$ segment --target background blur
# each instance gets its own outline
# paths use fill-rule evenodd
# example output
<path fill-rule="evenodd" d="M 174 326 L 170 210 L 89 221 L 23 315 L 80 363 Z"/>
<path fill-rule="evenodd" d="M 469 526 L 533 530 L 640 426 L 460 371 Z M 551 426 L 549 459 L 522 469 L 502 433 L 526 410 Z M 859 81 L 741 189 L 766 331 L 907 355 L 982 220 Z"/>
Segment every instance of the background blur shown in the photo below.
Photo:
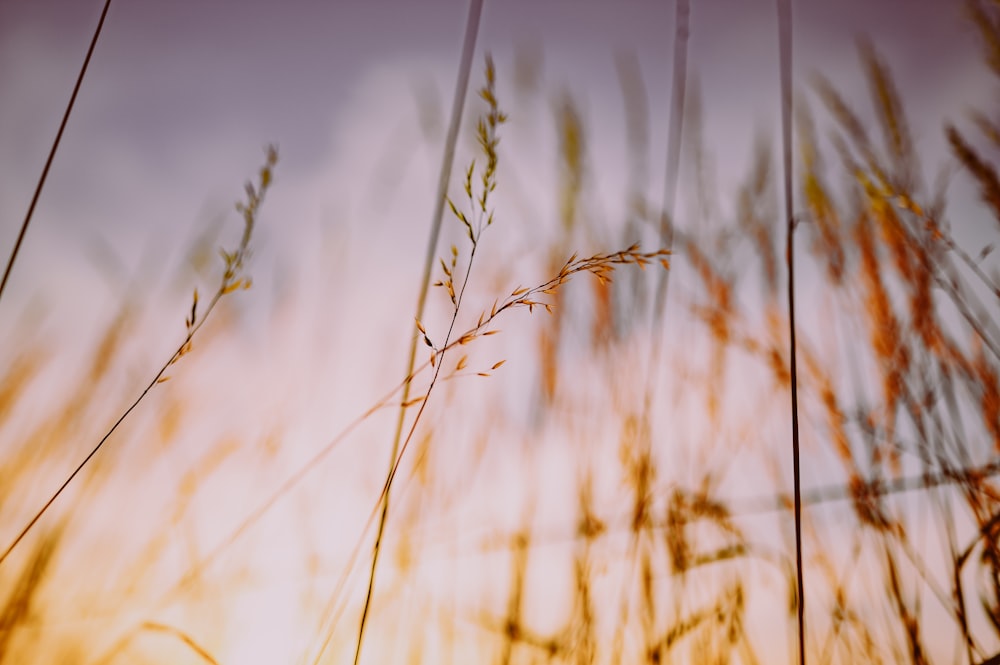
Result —
<path fill-rule="evenodd" d="M 165 383 L 158 384 L 0 569 L 0 662 L 343 663 L 353 655 L 375 535 L 369 521 L 384 481 L 390 453 L 406 360 L 467 10 L 462 1 L 389 2 L 139 2 L 114 2 L 0 309 L 0 543 L 5 548 L 183 341 L 193 290 L 211 294 L 223 269 L 217 250 L 239 242 L 242 182 L 254 179 L 272 141 L 281 155 L 252 239 L 251 289 L 226 296 Z M 669 283 L 662 322 L 652 321 L 659 268 L 620 267 L 610 287 L 582 274 L 550 298 L 556 312 L 512 310 L 486 336 L 451 352 L 396 479 L 362 662 L 795 662 L 787 309 L 781 198 L 777 20 L 773 1 L 706 0 L 691 7 L 688 88 Z M 811 662 L 980 662 L 1000 648 L 998 497 L 992 464 L 1000 450 L 998 262 L 989 249 L 997 239 L 1000 187 L 988 165 L 1000 149 L 997 108 L 998 13 L 987 3 L 854 1 L 795 5 L 797 284 L 808 650 Z M 456 330 L 467 330 L 496 299 L 553 278 L 569 256 L 660 246 L 674 32 L 674 3 L 509 0 L 485 4 L 450 193 L 461 204 L 463 171 L 480 155 L 475 133 L 485 52 L 496 61 L 498 102 L 510 119 L 501 129 L 494 222 L 482 236 Z M 0 249 L 12 247 L 102 7 L 98 1 L 0 1 Z M 435 343 L 445 339 L 452 304 L 436 287 L 422 323 Z M 461 223 L 446 215 L 438 256 L 455 244 L 463 271 L 470 248 Z M 427 389 L 428 368 L 414 380 L 414 395 Z"/>

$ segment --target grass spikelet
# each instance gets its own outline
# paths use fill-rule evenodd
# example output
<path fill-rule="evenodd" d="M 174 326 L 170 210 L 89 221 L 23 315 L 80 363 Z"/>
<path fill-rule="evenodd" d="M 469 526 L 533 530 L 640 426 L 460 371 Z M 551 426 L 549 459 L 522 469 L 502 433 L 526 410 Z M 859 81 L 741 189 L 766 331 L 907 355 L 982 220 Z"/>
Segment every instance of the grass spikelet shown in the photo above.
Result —
<path fill-rule="evenodd" d="M 980 386 L 980 410 L 985 428 L 993 440 L 993 448 L 996 453 L 1000 455 L 1000 376 L 980 345 L 977 351 L 974 362 L 974 370 Z"/>
<path fill-rule="evenodd" d="M 976 0 L 967 0 L 966 9 L 974 26 L 978 29 L 986 62 L 996 76 L 1000 77 L 1000 19 L 995 5 Z"/>
<path fill-rule="evenodd" d="M 878 55 L 872 43 L 868 40 L 862 40 L 859 45 L 859 50 L 866 69 L 883 134 L 887 153 L 894 170 L 892 181 L 894 189 L 901 191 L 908 191 L 915 186 L 914 173 L 916 158 L 905 112 L 897 90 L 888 68 Z"/>
<path fill-rule="evenodd" d="M 1000 225 L 1000 183 L 995 168 L 983 159 L 979 155 L 966 141 L 960 132 L 953 125 L 946 125 L 945 133 L 954 155 L 979 184 L 981 199 L 990 207 L 996 221 Z"/>
<path fill-rule="evenodd" d="M 809 212 L 809 219 L 815 223 L 816 235 L 812 247 L 813 254 L 826 265 L 828 279 L 836 285 L 841 283 L 844 273 L 845 255 L 841 236 L 842 227 L 838 213 L 829 195 L 827 186 L 821 175 L 813 118 L 806 103 L 803 99 L 797 106 L 798 141 L 800 149 L 802 199 L 805 203 Z"/>
<path fill-rule="evenodd" d="M 853 468 L 854 458 L 845 426 L 847 419 L 840 404 L 833 382 L 828 370 L 811 354 L 805 354 L 806 366 L 819 393 L 827 428 L 833 449 L 844 464 Z"/>
<path fill-rule="evenodd" d="M 774 206 L 773 171 L 770 152 L 766 142 L 759 138 L 755 147 L 753 163 L 748 180 L 742 187 L 739 193 L 739 225 L 753 243 L 763 270 L 767 297 L 772 298 L 776 296 L 778 285 L 778 261 L 774 241 L 772 222 L 776 217 Z"/>
<path fill-rule="evenodd" d="M 861 271 L 865 294 L 865 308 L 872 347 L 881 370 L 883 381 L 883 416 L 888 440 L 892 440 L 894 435 L 896 410 L 903 395 L 904 375 L 909 366 L 909 355 L 901 334 L 901 329 L 882 278 L 875 246 L 871 231 L 871 221 L 863 214 L 855 226 L 855 237 L 861 256 Z"/>
<path fill-rule="evenodd" d="M 18 576 L 16 583 L 7 596 L 0 601 L 0 662 L 6 661 L 18 632 L 23 628 L 28 628 L 35 619 L 35 606 L 50 568 L 61 541 L 61 529 L 42 535 L 35 548 L 29 555 L 24 568 Z"/>
<path fill-rule="evenodd" d="M 583 189 L 585 148 L 583 126 L 576 104 L 570 96 L 564 95 L 557 107 L 557 125 L 560 137 L 561 181 L 559 188 L 561 199 L 560 215 L 564 232 L 570 232 L 575 226 L 580 195 Z"/>
<path fill-rule="evenodd" d="M 863 123 L 852 108 L 843 98 L 830 81 L 820 74 L 816 74 L 813 79 L 813 84 L 825 106 L 829 109 L 840 126 L 855 147 L 860 150 L 865 164 L 874 171 L 880 172 L 873 149 Z M 849 148 L 845 143 L 840 151 L 845 166 L 851 171 L 856 170 L 857 164 L 850 156 Z"/>
<path fill-rule="evenodd" d="M 8 366 L 0 378 L 0 426 L 5 424 L 18 400 L 27 387 L 43 367 L 43 352 L 41 348 L 29 348 L 23 350 Z"/>

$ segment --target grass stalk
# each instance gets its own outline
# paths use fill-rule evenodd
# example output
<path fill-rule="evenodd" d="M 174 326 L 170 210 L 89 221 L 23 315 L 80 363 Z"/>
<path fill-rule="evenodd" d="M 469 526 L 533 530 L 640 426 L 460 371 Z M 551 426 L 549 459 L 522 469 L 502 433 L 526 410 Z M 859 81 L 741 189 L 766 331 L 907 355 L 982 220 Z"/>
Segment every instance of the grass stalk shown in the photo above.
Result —
<path fill-rule="evenodd" d="M 168 380 L 167 371 L 192 349 L 193 339 L 224 296 L 237 290 L 250 288 L 251 280 L 243 274 L 244 263 L 249 255 L 249 246 L 260 205 L 272 181 L 273 169 L 277 162 L 277 149 L 270 145 L 267 150 L 266 164 L 260 170 L 258 187 L 248 182 L 245 187 L 247 199 L 245 203 L 237 203 L 237 211 L 244 216 L 244 231 L 239 245 L 232 251 L 221 250 L 226 265 L 219 285 L 200 316 L 198 310 L 198 291 L 194 290 L 191 310 L 185 322 L 187 331 L 183 340 L 135 399 L 123 412 L 97 443 L 28 522 L 0 556 L 0 566 L 69 485 L 97 453 L 125 420 L 152 390 L 155 386 Z"/>
<path fill-rule="evenodd" d="M 794 235 L 795 223 L 793 205 L 792 119 L 793 115 L 792 90 L 792 15 L 791 0 L 777 0 L 778 19 L 782 141 L 784 210 L 787 223 L 786 258 L 788 265 L 789 351 L 789 360 L 792 436 L 794 524 L 795 535 L 797 596 L 796 594 L 798 656 L 800 665 L 806 665 L 805 646 L 805 604 L 802 556 L 801 512 L 802 508 L 801 491 L 796 350 L 794 270 Z"/>
<path fill-rule="evenodd" d="M 448 132 L 445 143 L 432 218 L 431 230 L 426 251 L 415 316 L 417 322 L 423 317 L 444 211 L 444 207 L 469 81 L 482 10 L 483 0 L 470 0 L 465 31 Z M 389 485 L 399 452 L 405 421 L 406 407 L 401 405 L 398 414 L 391 453 L 386 487 L 381 500 L 382 510 L 374 546 L 365 601 L 359 625 L 354 661 L 355 665 L 359 662 L 365 628 L 375 581 L 378 560 L 389 507 Z M 413 335 L 410 345 L 405 375 L 412 375 L 416 360 L 418 337 Z M 409 401 L 410 381 L 403 386 L 402 405 Z"/>
<path fill-rule="evenodd" d="M 676 190 L 679 177 L 680 154 L 683 135 L 688 70 L 687 65 L 687 54 L 690 31 L 690 9 L 688 0 L 676 0 L 674 47 L 668 134 L 667 159 L 664 187 L 664 200 L 660 223 L 660 245 L 668 250 L 672 249 L 674 236 L 675 224 Z M 654 302 L 654 323 L 658 326 L 663 315 L 669 282 L 669 271 L 664 271 L 660 276 Z"/>
<path fill-rule="evenodd" d="M 527 308 L 531 314 L 536 306 L 552 314 L 552 304 L 535 299 L 553 295 L 576 274 L 590 273 L 603 284 L 610 282 L 610 276 L 618 265 L 634 265 L 642 268 L 658 260 L 663 268 L 667 268 L 667 251 L 662 249 L 652 252 L 641 252 L 636 244 L 624 250 L 596 255 L 580 259 L 575 253 L 563 265 L 557 275 L 534 287 L 517 287 L 502 301 L 496 300 L 489 312 L 482 312 L 476 324 L 453 340 L 450 327 L 448 341 L 437 348 L 428 339 L 427 343 L 434 348 L 432 357 L 440 359 L 447 352 L 458 346 L 463 346 L 479 338 L 501 332 L 492 326 L 506 311 Z M 427 362 L 434 365 L 436 371 L 427 392 L 422 397 L 403 403 L 411 405 L 419 401 L 420 407 L 383 484 L 382 490 L 374 505 L 362 533 L 371 526 L 391 487 L 426 406 L 431 389 L 435 383 L 442 364 L 441 359 Z M 506 361 L 499 361 L 491 369 L 498 369 Z M 332 629 L 328 634 L 323 649 L 332 637 Z M 478 372 L 479 376 L 489 376 L 489 372 Z M 318 664 L 322 650 L 314 662 Z M 473 246 L 478 243 L 473 235 Z M 456 295 L 456 313 L 459 299 Z"/>
<path fill-rule="evenodd" d="M 6 286 L 14 264 L 29 226 L 65 129 L 100 35 L 112 0 L 105 0 L 101 15 L 86 54 L 68 103 L 42 171 L 37 183 L 30 203 L 7 262 L 0 284 L 0 299 Z"/>
<path fill-rule="evenodd" d="M 145 622 L 142 626 L 144 630 L 163 633 L 175 637 L 188 647 L 204 662 L 214 665 L 219 665 L 218 661 L 203 647 L 192 637 L 188 633 L 173 626 L 155 622 Z"/>
<path fill-rule="evenodd" d="M 690 9 L 688 0 L 676 0 L 675 13 L 673 58 L 664 194 L 658 229 L 661 247 L 668 253 L 672 251 L 675 226 L 675 203 L 678 178 L 685 106 L 687 75 L 687 55 Z M 662 338 L 659 334 L 669 285 L 669 270 L 664 270 L 657 281 L 653 304 L 653 341 L 641 408 L 640 453 L 647 460 L 652 458 L 649 420 L 652 403 L 653 388 L 659 367 L 662 350 Z M 622 647 L 631 599 L 632 580 L 638 565 L 638 556 L 644 517 L 634 519 L 627 557 L 629 561 L 623 579 L 619 602 L 620 609 L 612 644 L 612 662 L 618 663 L 624 652 Z M 649 498 L 643 495 L 648 488 L 640 491 L 641 483 L 636 482 L 636 506 L 643 505 Z M 637 507 L 635 511 L 637 516 L 641 509 Z"/>

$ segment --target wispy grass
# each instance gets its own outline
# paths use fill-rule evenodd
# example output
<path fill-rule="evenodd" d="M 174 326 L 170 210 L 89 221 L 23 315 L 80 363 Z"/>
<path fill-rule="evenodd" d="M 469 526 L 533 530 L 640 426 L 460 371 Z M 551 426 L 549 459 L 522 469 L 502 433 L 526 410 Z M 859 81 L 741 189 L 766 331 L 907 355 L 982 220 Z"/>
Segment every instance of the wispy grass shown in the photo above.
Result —
<path fill-rule="evenodd" d="M 458 137 L 482 10 L 482 0 L 470 0 L 467 22 L 448 132 L 445 143 L 435 200 L 435 205 L 420 285 L 415 317 L 418 323 L 424 315 L 434 257 L 437 251 L 448 183 L 451 176 L 456 144 Z M 394 474 L 405 424 L 406 407 L 410 404 L 410 382 L 406 381 L 403 386 L 402 401 L 398 414 L 389 463 L 389 477 L 381 500 L 382 510 L 373 551 L 365 604 L 360 621 L 354 661 L 356 665 L 360 658 L 365 626 L 375 580 L 382 538 L 389 509 L 391 479 Z M 418 343 L 415 336 L 410 342 L 406 373 L 411 376 L 415 366 Z M 323 654 L 321 649 L 318 658 Z"/>
<path fill-rule="evenodd" d="M 676 219 L 676 254 L 641 251 L 636 239 L 658 239 L 660 216 L 647 204 L 639 165 L 627 196 L 632 236 L 623 251 L 572 252 L 612 226 L 591 208 L 588 183 L 602 175 L 581 112 L 569 94 L 556 103 L 558 151 L 549 160 L 560 177 L 550 243 L 538 242 L 540 278 L 510 272 L 524 257 L 498 257 L 501 233 L 543 237 L 508 212 L 504 169 L 519 157 L 499 148 L 499 131 L 516 132 L 524 123 L 504 124 L 502 79 L 487 64 L 476 157 L 453 187 L 465 196 L 439 199 L 456 242 L 439 257 L 435 240 L 429 292 L 443 307 L 415 322 L 402 310 L 397 319 L 415 348 L 413 364 L 332 438 L 308 444 L 290 470 L 274 462 L 293 442 L 270 443 L 249 493 L 241 494 L 213 475 L 244 442 L 207 441 L 177 481 L 177 496 L 123 566 L 96 567 L 74 537 L 97 530 L 98 482 L 0 568 L 0 662 L 134 662 L 150 639 L 149 659 L 228 662 L 226 643 L 260 644 L 237 618 L 250 591 L 271 582 L 303 589 L 302 601 L 250 607 L 276 625 L 283 614 L 317 627 L 306 636 L 315 649 L 291 640 L 283 653 L 306 662 L 374 661 L 547 663 L 782 662 L 807 657 L 814 663 L 984 663 L 1000 648 L 1000 521 L 997 330 L 989 250 L 960 247 L 909 133 L 908 107 L 876 42 L 860 42 L 861 73 L 869 81 L 873 124 L 827 80 L 819 79 L 785 116 L 784 145 L 798 156 L 794 164 L 763 139 L 755 147 L 731 220 Z M 50 402 L 42 423 L 21 423 L 24 394 L 46 364 L 38 341 L 0 376 L 0 432 L 29 431 L 31 441 L 65 441 L 88 415 L 89 393 L 71 385 L 64 403 Z M 220 297 L 245 285 L 245 252 L 275 156 L 243 202 L 244 236 L 225 256 L 224 276 L 207 308 L 193 297 L 183 343 L 150 385 L 172 372 Z M 782 160 L 800 205 L 796 272 L 815 287 L 797 324 L 782 305 L 781 232 L 793 209 L 779 210 Z M 333 451 L 365 444 L 360 425 L 398 410 L 403 416 L 399 445 L 386 472 L 348 464 L 317 471 Z M 989 211 L 989 124 L 975 114 L 946 128 L 952 156 Z M 103 386 L 133 329 L 133 311 L 125 307 L 109 325 L 80 381 Z M 654 315 L 656 276 L 636 269 L 611 285 L 617 269 L 668 265 L 678 306 L 656 340 L 642 324 Z M 801 399 L 803 463 L 800 502 L 787 471 L 787 403 L 793 388 Z M 21 445 L 0 463 L 0 486 L 19 489 L 53 457 Z M 187 393 L 157 419 L 149 456 L 185 435 L 184 423 L 194 415 Z M 211 547 L 203 549 L 192 492 L 213 484 L 234 509 L 208 526 Z M 685 107 L 684 151 L 699 153 L 696 93 Z M 346 503 L 357 523 L 295 526 L 303 515 L 330 516 Z M 330 537 L 337 549 L 308 549 L 287 535 L 298 527 L 306 538 Z M 380 522 L 378 586 L 365 553 Z M 803 557 L 796 567 L 794 504 L 800 503 Z M 148 431 L 122 429 L 123 446 L 139 443 Z M 306 493 L 307 475 L 323 483 L 322 492 Z M 595 277 L 586 289 L 571 283 L 584 273 Z M 645 102 L 636 97 L 630 115 L 641 119 Z M 534 327 L 527 337 L 517 327 L 524 318 Z M 975 5 L 994 25 L 992 6 Z"/>
<path fill-rule="evenodd" d="M 0 299 L 2 297 L 33 216 L 45 184 L 80 89 L 102 31 L 112 0 L 105 0 L 102 11 L 76 80 L 71 94 L 42 171 L 37 182 L 27 211 L 21 224 L 14 244 L 11 249 L 0 283 Z"/>
<path fill-rule="evenodd" d="M 277 149 L 272 146 L 267 148 L 267 156 L 264 166 L 260 169 L 258 185 L 248 182 L 245 187 L 246 199 L 236 205 L 237 211 L 242 215 L 244 224 L 242 237 L 237 246 L 231 250 L 220 250 L 224 265 L 220 283 L 202 310 L 198 311 L 199 299 L 197 287 L 193 292 L 191 308 L 185 319 L 186 335 L 181 343 L 134 400 L 122 413 L 96 444 L 27 523 L 0 556 L 0 566 L 69 485 L 93 458 L 126 419 L 154 387 L 170 379 L 168 371 L 183 357 L 192 350 L 195 337 L 223 297 L 237 290 L 250 288 L 252 281 L 243 271 L 250 252 L 250 242 L 263 198 L 271 184 L 273 176 L 273 169 L 277 162 Z M 98 349 L 96 357 L 98 363 L 104 362 L 115 344 L 112 337 L 106 349 Z M 94 373 L 99 371 L 95 365 Z"/>

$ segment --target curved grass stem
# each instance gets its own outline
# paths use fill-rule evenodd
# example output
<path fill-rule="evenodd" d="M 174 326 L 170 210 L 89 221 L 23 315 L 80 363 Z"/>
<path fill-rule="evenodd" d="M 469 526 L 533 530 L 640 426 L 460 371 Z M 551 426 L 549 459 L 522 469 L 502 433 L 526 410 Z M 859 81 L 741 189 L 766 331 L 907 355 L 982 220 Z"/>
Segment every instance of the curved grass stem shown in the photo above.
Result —
<path fill-rule="evenodd" d="M 237 204 L 237 210 L 244 216 L 244 230 L 239 245 L 232 251 L 221 251 L 226 265 L 219 285 L 206 307 L 199 316 L 198 307 L 198 292 L 195 288 L 190 313 L 185 322 L 187 330 L 185 337 L 169 358 L 159 369 L 145 387 L 105 433 L 97 443 L 27 523 L 0 556 L 0 566 L 72 482 L 155 386 L 169 379 L 166 371 L 191 350 L 193 339 L 215 309 L 222 297 L 236 290 L 249 288 L 251 282 L 243 273 L 244 263 L 249 254 L 249 244 L 261 202 L 272 180 L 272 171 L 277 161 L 277 150 L 273 147 L 268 147 L 266 163 L 260 172 L 259 186 L 255 188 L 251 183 L 246 184 L 247 202 Z"/>

